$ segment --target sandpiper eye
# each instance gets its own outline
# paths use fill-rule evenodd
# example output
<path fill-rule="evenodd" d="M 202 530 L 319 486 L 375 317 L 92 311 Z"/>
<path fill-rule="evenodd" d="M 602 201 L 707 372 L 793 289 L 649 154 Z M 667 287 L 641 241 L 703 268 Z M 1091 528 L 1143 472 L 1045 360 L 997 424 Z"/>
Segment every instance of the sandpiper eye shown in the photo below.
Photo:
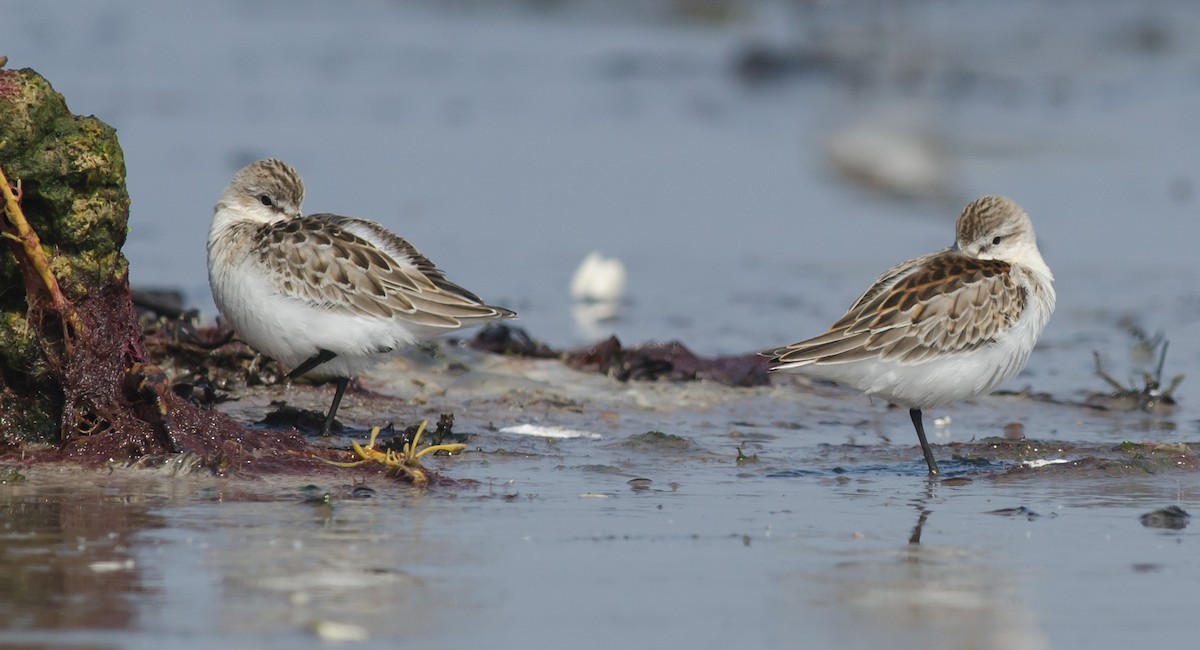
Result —
<path fill-rule="evenodd" d="M 269 207 L 274 207 L 274 202 L 270 196 L 264 194 L 259 196 L 259 199 L 262 205 Z"/>
<path fill-rule="evenodd" d="M 1002 242 L 1002 237 L 998 236 L 997 236 L 992 239 L 992 245 L 998 245 Z"/>

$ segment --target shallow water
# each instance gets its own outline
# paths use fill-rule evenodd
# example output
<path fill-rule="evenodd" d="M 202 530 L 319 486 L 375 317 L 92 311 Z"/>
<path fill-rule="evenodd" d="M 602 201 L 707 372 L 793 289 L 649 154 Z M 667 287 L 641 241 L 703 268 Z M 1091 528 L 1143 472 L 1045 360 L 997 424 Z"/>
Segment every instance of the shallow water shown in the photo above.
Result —
<path fill-rule="evenodd" d="M 931 484 L 903 412 L 872 406 L 836 387 L 798 385 L 736 390 L 705 384 L 627 384 L 566 369 L 557 363 L 461 353 L 434 366 L 388 365 L 369 379 L 380 393 L 351 393 L 343 406 L 346 418 L 378 421 L 455 410 L 457 431 L 470 434 L 467 453 L 426 463 L 458 483 L 422 491 L 402 486 L 369 468 L 314 476 L 216 479 L 163 468 L 79 472 L 46 467 L 24 470 L 26 481 L 1 487 L 0 583 L 7 585 L 1 639 L 18 644 L 211 647 L 211 643 L 310 646 L 335 633 L 390 644 L 402 640 L 438 647 L 609 647 L 614 643 L 701 647 L 801 644 L 807 647 L 1036 648 L 1184 642 L 1197 561 L 1188 546 L 1195 530 L 1146 528 L 1138 516 L 1174 503 L 1190 507 L 1200 496 L 1195 459 L 1172 447 L 1147 466 L 1119 448 L 1120 437 L 1054 435 L 1027 445 L 1026 459 L 1072 461 L 1022 472 L 1019 457 L 998 449 L 1005 424 L 1015 420 L 1103 432 L 1114 415 L 1011 396 L 959 409 L 980 441 L 953 443 L 944 427 L 933 434 L 945 478 Z M 504 421 L 589 434 L 565 439 L 488 431 Z M 256 418 L 279 391 L 262 389 L 227 407 L 238 417 Z M 321 408 L 329 387 L 301 387 L 286 396 L 297 407 Z"/>
<path fill-rule="evenodd" d="M 680 339 L 701 353 L 741 353 L 820 332 L 880 270 L 950 242 L 953 217 L 969 197 L 1000 191 L 1030 211 L 1059 292 L 1059 307 L 1026 372 L 1008 385 L 1074 403 L 1107 386 L 1093 374 L 1093 349 L 1122 382 L 1150 365 L 1127 332 L 1130 322 L 1172 341 L 1164 375 L 1200 374 L 1194 251 L 1200 8 L 1164 1 L 1096 11 L 1092 3 L 841 3 L 831 7 L 760 1 L 707 12 L 721 3 L 358 3 L 351 10 L 324 3 L 0 2 L 0 41 L 12 67 L 35 67 L 66 95 L 71 108 L 115 124 L 126 152 L 133 209 L 128 251 L 134 284 L 176 286 L 209 312 L 203 244 L 213 203 L 235 168 L 256 157 L 279 156 L 298 166 L 308 185 L 307 209 L 370 216 L 410 238 L 460 282 L 494 302 L 517 309 L 530 333 L 562 347 L 616 333 L 625 341 Z M 351 394 L 342 413 L 359 438 L 370 423 L 454 413 L 472 451 L 430 464 L 464 485 L 417 493 L 365 472 L 345 475 L 377 491 L 359 500 L 339 480 L 312 479 L 331 502 L 305 501 L 304 479 L 217 479 L 117 468 L 110 474 L 55 468 L 25 470 L 25 483 L 1 486 L 0 642 L 53 646 L 317 645 L 319 621 L 344 621 L 380 644 L 410 639 L 431 647 L 652 645 L 1038 648 L 1184 644 L 1197 562 L 1188 548 L 1195 531 L 1144 528 L 1137 516 L 1173 504 L 1195 511 L 1200 481 L 1192 469 L 1142 468 L 1113 450 L 1121 441 L 1174 443 L 1200 440 L 1200 382 L 1184 381 L 1172 414 L 1116 414 L 1004 395 L 926 415 L 938 455 L 951 482 L 929 485 L 906 415 L 832 387 L 787 384 L 741 391 L 712 386 L 623 385 L 542 362 L 463 357 L 473 371 L 458 376 L 415 356 L 367 377 L 367 386 L 394 400 Z M 576 324 L 566 290 L 572 270 L 594 248 L 625 261 L 631 284 L 618 321 Z M 916 198 L 899 199 L 852 180 L 829 163 L 831 146 L 849 141 L 870 159 L 891 157 L 898 136 L 904 157 L 926 152 L 940 182 L 902 186 Z M 735 61 L 747 43 L 811 48 L 826 58 L 814 71 L 755 84 L 737 77 Z M 1019 422 L 1044 459 L 1125 458 L 1116 468 L 1046 468 L 1023 475 L 982 441 Z M 495 431 L 520 424 L 590 431 L 596 438 L 551 440 Z M 251 422 L 279 395 L 255 391 L 224 408 Z M 686 438 L 690 447 L 620 445 L 652 429 Z M 329 389 L 298 387 L 288 400 L 321 409 Z M 1024 506 L 1040 517 L 988 514 Z M 760 462 L 737 466 L 737 447 Z M 951 458 L 981 454 L 990 465 Z"/>

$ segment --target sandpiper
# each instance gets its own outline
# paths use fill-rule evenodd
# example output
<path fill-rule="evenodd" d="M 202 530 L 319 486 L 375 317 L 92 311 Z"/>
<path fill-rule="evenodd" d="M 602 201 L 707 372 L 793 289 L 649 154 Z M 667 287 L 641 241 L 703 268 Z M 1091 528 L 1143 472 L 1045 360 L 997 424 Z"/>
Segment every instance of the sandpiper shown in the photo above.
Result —
<path fill-rule="evenodd" d="M 289 379 L 317 369 L 336 378 L 336 391 L 321 432 L 327 436 L 350 378 L 402 346 L 445 332 L 516 316 L 510 310 L 485 304 L 479 297 L 446 279 L 444 273 L 406 241 L 370 220 L 329 214 L 301 215 L 304 187 L 300 176 L 289 164 L 273 159 L 254 162 L 236 173 L 217 202 L 208 240 L 208 277 L 217 307 L 239 336 L 253 348 L 291 368 Z"/>
<path fill-rule="evenodd" d="M 909 409 L 931 476 L 940 472 L 923 428 L 922 411 L 987 393 L 1022 370 L 1055 307 L 1054 277 L 1039 252 L 1031 219 L 1017 203 L 1003 196 L 988 196 L 969 202 L 956 222 L 956 243 L 947 249 L 903 262 L 883 273 L 823 335 L 759 353 L 772 359 L 771 370 L 794 372 L 851 386 Z"/>

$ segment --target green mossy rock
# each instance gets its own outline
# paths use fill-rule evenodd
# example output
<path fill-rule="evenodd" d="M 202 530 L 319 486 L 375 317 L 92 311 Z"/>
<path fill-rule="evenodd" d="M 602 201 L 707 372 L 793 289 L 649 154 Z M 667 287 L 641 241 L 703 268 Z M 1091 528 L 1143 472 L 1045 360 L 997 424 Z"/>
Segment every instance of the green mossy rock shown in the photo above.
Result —
<path fill-rule="evenodd" d="M 96 118 L 71 115 L 63 97 L 35 70 L 0 70 L 0 166 L 11 183 L 21 182 L 23 197 L 21 203 L 26 219 L 38 234 L 66 298 L 74 301 L 126 275 L 127 262 L 120 251 L 127 233 L 129 198 L 125 186 L 125 161 L 114 129 Z M 44 383 L 48 364 L 34 330 L 26 320 L 29 310 L 22 273 L 8 245 L 0 253 L 0 349 L 0 439 L 10 443 L 58 440 L 62 393 L 51 383 Z"/>

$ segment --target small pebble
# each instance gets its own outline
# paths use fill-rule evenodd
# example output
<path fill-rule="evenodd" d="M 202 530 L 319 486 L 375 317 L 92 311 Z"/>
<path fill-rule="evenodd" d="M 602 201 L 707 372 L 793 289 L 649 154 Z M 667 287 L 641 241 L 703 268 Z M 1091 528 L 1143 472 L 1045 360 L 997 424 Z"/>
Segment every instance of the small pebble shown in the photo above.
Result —
<path fill-rule="evenodd" d="M 1011 422 L 1013 423 L 1006 424 L 1003 429 L 1005 439 L 1012 440 L 1021 440 L 1025 439 L 1024 426 L 1022 423 L 1016 422 Z"/>
<path fill-rule="evenodd" d="M 640 478 L 634 478 L 626 482 L 634 492 L 648 491 L 652 483 L 652 479 Z"/>
<path fill-rule="evenodd" d="M 109 573 L 124 570 L 132 570 L 135 566 L 135 562 L 131 558 L 123 561 L 100 561 L 89 563 L 88 568 L 92 571 L 98 573 Z"/>
<path fill-rule="evenodd" d="M 1164 508 L 1141 515 L 1140 520 L 1143 526 L 1151 528 L 1169 529 L 1178 530 L 1186 527 L 1191 516 L 1179 506 L 1172 505 Z"/>
<path fill-rule="evenodd" d="M 331 501 L 331 496 L 329 493 L 318 486 L 309 484 L 299 489 L 299 493 L 304 501 L 310 503 L 326 503 Z"/>

